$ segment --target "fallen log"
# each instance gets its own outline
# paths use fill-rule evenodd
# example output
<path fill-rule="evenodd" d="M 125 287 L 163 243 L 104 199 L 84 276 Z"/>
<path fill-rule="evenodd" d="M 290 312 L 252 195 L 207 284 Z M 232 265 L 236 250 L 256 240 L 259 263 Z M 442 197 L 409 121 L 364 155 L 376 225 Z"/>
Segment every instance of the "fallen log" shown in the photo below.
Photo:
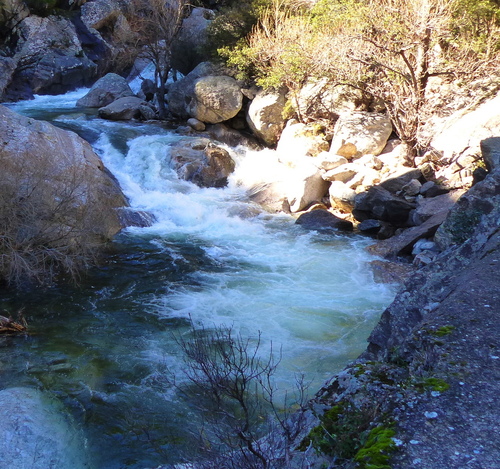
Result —
<path fill-rule="evenodd" d="M 8 318 L 4 316 L 0 316 L 0 335 L 5 334 L 27 334 L 27 323 L 23 316 L 20 313 L 17 320 L 15 321 L 10 317 Z"/>

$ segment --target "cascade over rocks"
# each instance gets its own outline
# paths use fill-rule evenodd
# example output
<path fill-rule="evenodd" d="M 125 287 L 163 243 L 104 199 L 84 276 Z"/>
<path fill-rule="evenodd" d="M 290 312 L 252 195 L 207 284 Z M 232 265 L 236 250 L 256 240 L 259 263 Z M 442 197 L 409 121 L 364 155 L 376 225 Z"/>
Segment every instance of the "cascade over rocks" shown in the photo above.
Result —
<path fill-rule="evenodd" d="M 201 187 L 214 187 L 218 188 L 225 187 L 228 182 L 228 176 L 235 170 L 235 163 L 227 151 L 223 148 L 214 144 L 211 140 L 205 138 L 191 139 L 177 141 L 169 147 L 169 157 L 177 173 L 181 178 L 194 183 Z"/>
<path fill-rule="evenodd" d="M 80 107 L 100 108 L 108 105 L 120 98 L 134 96 L 134 94 L 126 80 L 126 79 L 114 73 L 108 73 L 103 77 L 96 81 L 91 88 L 88 93 L 77 101 L 76 105 Z"/>

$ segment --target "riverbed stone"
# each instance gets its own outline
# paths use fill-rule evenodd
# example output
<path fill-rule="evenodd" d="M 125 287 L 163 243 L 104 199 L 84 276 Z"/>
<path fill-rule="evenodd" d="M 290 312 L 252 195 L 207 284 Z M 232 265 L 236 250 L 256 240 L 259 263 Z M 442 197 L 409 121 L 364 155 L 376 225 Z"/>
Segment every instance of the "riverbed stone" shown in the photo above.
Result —
<path fill-rule="evenodd" d="M 0 466 L 9 469 L 21 469 L 32 468 L 36 469 L 57 468 L 87 469 L 91 466 L 85 449 L 86 445 L 84 437 L 76 428 L 67 412 L 56 400 L 35 389 L 17 387 L 0 390 L 0 449 L 1 459 Z"/>
<path fill-rule="evenodd" d="M 330 152 L 346 157 L 348 159 L 356 159 L 367 154 L 377 155 L 381 153 L 385 146 L 392 131 L 392 124 L 390 119 L 386 115 L 366 112 L 357 111 L 349 113 L 342 114 L 335 125 L 334 131 L 334 135 L 331 145 Z"/>
<path fill-rule="evenodd" d="M 348 185 L 340 181 L 335 181 L 331 183 L 329 189 L 329 193 L 330 203 L 333 209 L 342 211 L 343 212 L 351 212 L 354 207 L 356 194 L 355 190 L 351 189 Z"/>
<path fill-rule="evenodd" d="M 186 110 L 189 115 L 205 123 L 214 124 L 228 120 L 236 116 L 242 107 L 243 97 L 238 84 L 234 78 L 227 76 L 207 76 L 195 80 L 193 84 L 193 94 L 187 98 L 186 105 Z"/>
<path fill-rule="evenodd" d="M 281 92 L 266 92 L 260 90 L 251 102 L 247 112 L 246 119 L 249 126 L 253 133 L 268 146 L 275 146 L 285 126 L 285 121 L 282 115 L 286 101 L 285 93 Z"/>
<path fill-rule="evenodd" d="M 362 221 L 368 219 L 375 219 L 400 224 L 405 224 L 408 218 L 410 211 L 415 208 L 415 204 L 410 203 L 403 199 L 396 196 L 387 190 L 380 186 L 373 186 L 368 191 L 361 193 L 356 196 L 353 214 L 358 221 Z"/>
<path fill-rule="evenodd" d="M 428 238 L 434 235 L 437 229 L 445 220 L 448 213 L 447 211 L 443 211 L 434 215 L 418 226 L 406 229 L 397 235 L 385 240 L 380 241 L 376 244 L 369 247 L 368 250 L 373 254 L 389 259 L 393 259 L 399 256 L 407 255 L 411 254 L 414 244 L 419 240 L 423 238 Z"/>
<path fill-rule="evenodd" d="M 120 98 L 134 96 L 134 94 L 127 82 L 126 79 L 114 73 L 108 73 L 97 81 L 91 88 L 88 93 L 77 101 L 76 104 L 79 107 L 102 108 L 112 103 Z"/>
<path fill-rule="evenodd" d="M 0 134 L 10 136 L 0 142 L 0 156 L 3 161 L 2 165 L 4 178 L 20 178 L 19 170 L 21 166 L 26 184 L 34 184 L 33 188 L 40 191 L 37 203 L 46 210 L 50 210 L 64 194 L 75 194 L 73 214 L 68 211 L 63 224 L 69 226 L 75 222 L 74 230 L 78 225 L 82 217 L 88 217 L 88 221 L 96 237 L 108 240 L 122 228 L 116 213 L 115 208 L 129 205 L 117 182 L 110 174 L 101 160 L 88 143 L 73 132 L 63 130 L 43 121 L 39 121 L 17 114 L 4 106 L 0 106 Z"/>
<path fill-rule="evenodd" d="M 350 221 L 341 219 L 325 209 L 315 209 L 300 215 L 295 224 L 301 225 L 304 228 L 309 230 L 328 231 L 334 230 L 347 231 L 353 231 L 353 225 Z"/>
<path fill-rule="evenodd" d="M 145 120 L 154 119 L 155 113 L 153 109 L 151 109 L 146 101 L 134 96 L 128 96 L 126 97 L 119 98 L 106 106 L 99 108 L 98 113 L 100 118 L 112 120 L 130 120 L 136 118 L 142 118 Z"/>
<path fill-rule="evenodd" d="M 317 131 L 315 127 L 310 125 L 298 122 L 292 119 L 287 124 L 283 130 L 279 139 L 276 150 L 278 153 L 281 161 L 294 165 L 306 157 L 315 157 L 322 152 L 328 150 L 328 143 L 323 133 Z"/>

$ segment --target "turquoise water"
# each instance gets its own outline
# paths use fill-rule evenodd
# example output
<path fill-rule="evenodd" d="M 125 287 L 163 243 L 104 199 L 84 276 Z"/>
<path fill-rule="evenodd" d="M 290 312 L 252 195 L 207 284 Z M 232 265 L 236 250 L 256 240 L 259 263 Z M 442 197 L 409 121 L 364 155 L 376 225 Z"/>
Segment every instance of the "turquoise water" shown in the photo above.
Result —
<path fill-rule="evenodd" d="M 391 288 L 374 282 L 368 264 L 371 259 L 364 250 L 369 241 L 356 235 L 327 235 L 303 231 L 290 216 L 267 214 L 246 200 L 245 187 L 238 184 L 238 168 L 248 168 L 252 157 L 260 164 L 259 155 L 239 149 L 236 155 L 237 172 L 227 189 L 201 189 L 176 177 L 169 164 L 169 145 L 184 137 L 160 126 L 107 122 L 73 108 L 82 91 L 59 97 L 39 97 L 33 101 L 16 104 L 14 109 L 30 116 L 47 119 L 88 139 L 120 182 L 133 207 L 153 212 L 157 221 L 151 228 L 131 229 L 117 236 L 105 265 L 87 274 L 79 287 L 64 286 L 17 296 L 3 295 L 0 307 L 9 311 L 23 309 L 32 333 L 28 338 L 0 338 L 0 388 L 15 386 L 37 387 L 58 396 L 83 431 L 94 468 L 143 468 L 193 457 L 193 438 L 190 432 L 200 424 L 193 405 L 180 396 L 166 378 L 167 370 L 183 380 L 183 360 L 174 336 L 186 334 L 190 324 L 207 327 L 228 325 L 252 340 L 262 333 L 262 355 L 281 347 L 283 357 L 275 380 L 281 389 L 292 387 L 297 373 L 304 373 L 313 393 L 327 379 L 362 351 L 368 334 L 393 296 Z"/>

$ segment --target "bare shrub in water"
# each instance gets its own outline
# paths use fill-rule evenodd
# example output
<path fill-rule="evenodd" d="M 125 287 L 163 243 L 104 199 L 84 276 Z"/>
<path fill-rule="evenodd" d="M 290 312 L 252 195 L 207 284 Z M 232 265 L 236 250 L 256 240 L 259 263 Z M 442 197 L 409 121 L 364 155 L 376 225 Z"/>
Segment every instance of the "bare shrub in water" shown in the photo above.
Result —
<path fill-rule="evenodd" d="M 261 338 L 260 332 L 255 341 L 243 338 L 229 327 L 220 326 L 213 329 L 191 329 L 189 339 L 179 338 L 178 342 L 185 356 L 187 384 L 180 385 L 179 389 L 191 402 L 195 402 L 203 416 L 205 424 L 199 434 L 201 446 L 205 451 L 205 459 L 194 466 L 201 468 L 287 468 L 290 457 L 289 449 L 303 428 L 304 408 L 306 401 L 306 386 L 302 378 L 297 379 L 297 391 L 291 403 L 288 394 L 278 400 L 273 378 L 281 358 L 281 353 L 275 354 L 272 349 L 265 358 L 260 358 Z"/>
<path fill-rule="evenodd" d="M 94 186 L 94 179 L 84 164 L 75 162 L 61 164 L 57 169 L 47 154 L 29 160 L 20 156 L 14 157 L 0 153 L 0 164 L 2 168 L 2 177 L 0 181 L 0 280 L 10 285 L 19 286 L 27 282 L 42 284 L 51 283 L 59 273 L 64 273 L 75 279 L 81 269 L 88 267 L 95 261 L 98 247 L 103 241 L 99 231 L 103 223 L 103 211 L 97 207 L 96 192 Z"/>

